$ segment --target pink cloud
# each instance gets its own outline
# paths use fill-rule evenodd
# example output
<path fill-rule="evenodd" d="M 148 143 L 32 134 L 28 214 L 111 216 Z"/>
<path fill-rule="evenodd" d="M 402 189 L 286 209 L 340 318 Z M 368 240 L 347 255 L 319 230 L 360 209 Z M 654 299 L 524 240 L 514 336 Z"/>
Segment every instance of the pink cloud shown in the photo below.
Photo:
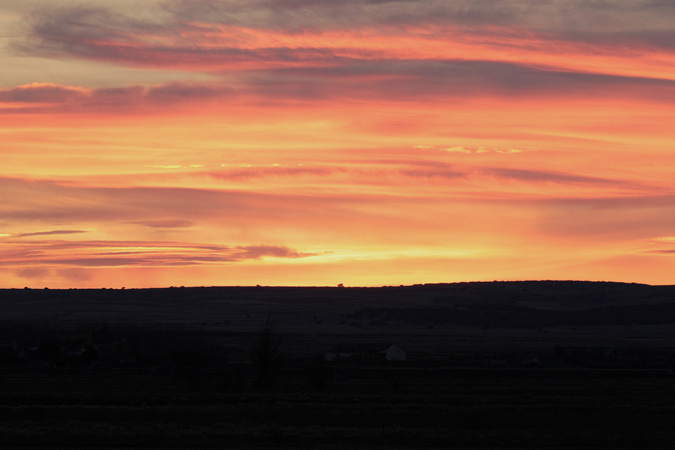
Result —
<path fill-rule="evenodd" d="M 27 269 L 21 276 L 35 272 L 36 276 L 44 276 L 47 272 L 42 267 L 72 266 L 84 268 L 91 267 L 111 267 L 134 266 L 156 267 L 169 266 L 191 266 L 195 265 L 233 263 L 249 260 L 255 260 L 266 257 L 275 258 L 300 258 L 314 256 L 314 253 L 303 253 L 285 246 L 269 245 L 237 246 L 208 245 L 176 242 L 114 241 L 34 241 L 21 243 L 5 242 L 5 250 L 0 250 L 0 266 L 15 267 L 40 265 L 40 269 Z"/>
<path fill-rule="evenodd" d="M 40 279 L 50 275 L 52 272 L 51 270 L 43 267 L 29 267 L 25 268 L 18 269 L 14 272 L 20 277 L 30 279 Z"/>
<path fill-rule="evenodd" d="M 87 94 L 84 89 L 48 83 L 33 83 L 26 85 L 20 86 L 10 89 L 0 90 L 0 102 L 5 103 L 77 103 L 86 100 Z"/>

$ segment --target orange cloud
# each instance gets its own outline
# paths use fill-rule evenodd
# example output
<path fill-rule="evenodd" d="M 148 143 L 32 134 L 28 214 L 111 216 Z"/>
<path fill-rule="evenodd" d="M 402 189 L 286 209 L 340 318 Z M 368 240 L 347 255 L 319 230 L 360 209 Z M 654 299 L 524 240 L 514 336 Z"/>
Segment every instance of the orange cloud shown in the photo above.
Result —
<path fill-rule="evenodd" d="M 0 63 L 21 57 L 49 68 L 50 61 L 80 69 L 79 84 L 57 70 L 49 83 L 34 83 L 29 71 L 20 85 L 0 87 L 0 193 L 0 255 L 4 287 L 43 282 L 53 286 L 141 286 L 179 284 L 393 284 L 477 279 L 582 278 L 667 282 L 673 267 L 672 246 L 662 238 L 673 235 L 675 111 L 673 8 L 657 8 L 653 2 L 504 1 L 402 2 L 279 0 L 206 2 L 165 1 L 155 15 L 105 8 L 105 2 L 35 12 L 25 18 L 25 33 L 0 54 Z M 141 67 L 145 82 L 117 82 L 105 69 L 123 65 L 129 78 Z M 630 272 L 631 264 L 651 272 Z"/>

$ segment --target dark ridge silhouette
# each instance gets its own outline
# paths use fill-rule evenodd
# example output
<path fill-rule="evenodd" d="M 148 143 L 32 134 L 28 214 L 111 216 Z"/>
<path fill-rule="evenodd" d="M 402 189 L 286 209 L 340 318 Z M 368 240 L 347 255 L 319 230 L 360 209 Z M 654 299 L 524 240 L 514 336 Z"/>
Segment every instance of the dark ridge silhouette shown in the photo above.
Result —
<path fill-rule="evenodd" d="M 673 323 L 675 315 L 675 286 L 656 286 L 622 283 L 566 281 L 526 281 L 522 282 L 490 282 L 439 284 L 370 288 L 298 287 L 205 287 L 149 289 L 48 289 L 0 289 L 0 312 L 6 320 L 41 320 L 46 318 L 52 321 L 85 320 L 117 320 L 139 322 L 197 322 L 214 314 L 219 314 L 228 305 L 235 303 L 241 308 L 255 310 L 257 306 L 267 307 L 271 305 L 304 306 L 334 304 L 342 306 L 345 320 L 362 318 L 403 320 L 412 323 L 452 324 L 476 326 L 515 327 L 559 326 L 564 325 L 613 325 Z"/>

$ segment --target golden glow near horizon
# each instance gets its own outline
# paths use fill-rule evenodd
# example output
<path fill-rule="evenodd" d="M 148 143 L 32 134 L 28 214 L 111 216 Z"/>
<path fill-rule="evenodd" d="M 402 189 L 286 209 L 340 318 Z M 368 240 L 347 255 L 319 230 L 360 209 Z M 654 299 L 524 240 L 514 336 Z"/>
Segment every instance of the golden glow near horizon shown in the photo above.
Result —
<path fill-rule="evenodd" d="M 59 0 L 0 2 L 0 180 L 0 287 L 139 287 L 181 285 L 380 285 L 503 279 L 586 279 L 671 284 L 675 260 L 675 45 L 675 9 L 644 0 L 598 4 L 586 0 L 514 1 L 483 0 L 387 2 L 356 0 L 332 2 L 203 1 Z"/>

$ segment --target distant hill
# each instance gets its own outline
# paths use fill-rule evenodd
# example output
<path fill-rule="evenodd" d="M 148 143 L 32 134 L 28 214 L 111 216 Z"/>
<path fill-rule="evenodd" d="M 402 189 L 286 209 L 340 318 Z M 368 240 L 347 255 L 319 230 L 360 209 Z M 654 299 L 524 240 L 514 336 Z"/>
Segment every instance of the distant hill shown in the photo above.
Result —
<path fill-rule="evenodd" d="M 234 326 L 254 326 L 262 315 L 273 312 L 289 324 L 303 324 L 309 321 L 333 323 L 351 323 L 358 321 L 375 325 L 391 322 L 425 325 L 458 325 L 478 327 L 545 327 L 567 325 L 602 325 L 663 324 L 675 323 L 675 286 L 653 286 L 641 284 L 571 281 L 524 281 L 520 282 L 479 282 L 370 288 L 328 287 L 207 287 L 144 289 L 78 289 L 58 290 L 10 289 L 0 290 L 0 316 L 6 321 L 86 322 L 91 321 L 192 324 L 230 323 Z"/>

